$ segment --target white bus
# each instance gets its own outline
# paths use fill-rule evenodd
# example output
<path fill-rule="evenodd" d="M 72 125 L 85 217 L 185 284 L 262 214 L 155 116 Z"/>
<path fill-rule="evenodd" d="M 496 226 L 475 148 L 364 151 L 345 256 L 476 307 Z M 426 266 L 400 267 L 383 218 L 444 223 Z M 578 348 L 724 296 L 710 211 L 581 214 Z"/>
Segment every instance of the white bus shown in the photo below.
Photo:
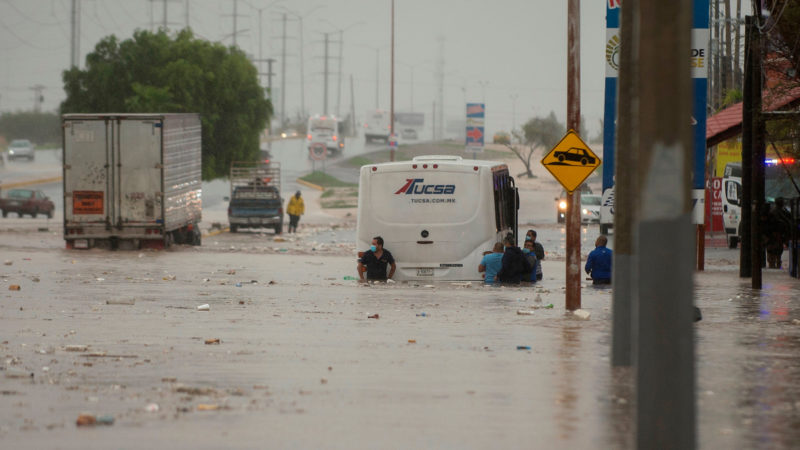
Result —
<path fill-rule="evenodd" d="M 358 200 L 357 249 L 359 255 L 370 247 L 373 236 L 383 236 L 386 249 L 392 253 L 397 263 L 396 280 L 483 280 L 477 268 L 485 251 L 491 251 L 493 244 L 501 241 L 510 232 L 516 237 L 519 201 L 517 190 L 506 164 L 492 161 L 465 160 L 460 157 L 431 155 L 417 157 L 410 161 L 366 165 L 361 168 Z"/>
<path fill-rule="evenodd" d="M 327 154 L 331 156 L 341 155 L 344 150 L 344 139 L 339 132 L 339 119 L 333 116 L 321 116 L 317 115 L 308 118 L 307 135 L 307 143 L 309 148 L 314 144 L 319 143 L 324 144 L 327 150 Z"/>

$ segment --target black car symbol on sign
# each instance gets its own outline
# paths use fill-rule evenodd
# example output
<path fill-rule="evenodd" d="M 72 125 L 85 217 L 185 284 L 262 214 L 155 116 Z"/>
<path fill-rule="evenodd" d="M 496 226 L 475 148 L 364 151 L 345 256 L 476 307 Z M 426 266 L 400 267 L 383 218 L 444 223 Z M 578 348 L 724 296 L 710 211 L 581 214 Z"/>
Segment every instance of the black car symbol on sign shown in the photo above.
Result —
<path fill-rule="evenodd" d="M 596 158 L 590 155 L 585 149 L 573 147 L 565 151 L 558 151 L 553 153 L 553 156 L 557 158 L 559 162 L 570 161 L 579 162 L 581 165 L 594 164 L 596 163 Z"/>

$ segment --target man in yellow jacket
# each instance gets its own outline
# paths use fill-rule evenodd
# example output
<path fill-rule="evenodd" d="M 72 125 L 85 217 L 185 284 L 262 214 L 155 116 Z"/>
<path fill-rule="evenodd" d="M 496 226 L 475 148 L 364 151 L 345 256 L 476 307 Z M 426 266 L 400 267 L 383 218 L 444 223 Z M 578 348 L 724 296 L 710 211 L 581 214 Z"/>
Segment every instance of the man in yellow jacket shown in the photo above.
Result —
<path fill-rule="evenodd" d="M 301 196 L 301 192 L 298 190 L 294 196 L 290 198 L 287 208 L 287 214 L 289 215 L 290 219 L 288 230 L 289 233 L 296 232 L 298 223 L 301 215 L 304 214 L 304 202 Z"/>

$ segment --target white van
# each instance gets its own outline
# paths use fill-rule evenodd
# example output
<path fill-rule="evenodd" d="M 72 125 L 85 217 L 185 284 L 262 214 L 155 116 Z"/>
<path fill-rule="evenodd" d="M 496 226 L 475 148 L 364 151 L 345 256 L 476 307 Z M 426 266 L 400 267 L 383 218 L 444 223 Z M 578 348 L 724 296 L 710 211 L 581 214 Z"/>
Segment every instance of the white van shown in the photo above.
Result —
<path fill-rule="evenodd" d="M 485 251 L 491 251 L 494 243 L 499 242 L 510 232 L 517 236 L 518 193 L 506 164 L 492 161 L 465 160 L 460 157 L 431 155 L 417 157 L 410 161 L 367 165 L 361 168 L 358 200 L 357 247 L 359 254 L 367 249 L 375 236 L 383 237 L 386 249 L 393 253 L 397 266 L 395 280 L 483 280 L 477 268 Z"/>
<path fill-rule="evenodd" d="M 369 143 L 370 141 L 379 140 L 388 143 L 389 139 L 389 135 L 391 130 L 390 125 L 390 114 L 388 110 L 368 110 L 365 115 L 364 132 L 365 142 Z"/>
<path fill-rule="evenodd" d="M 722 183 L 723 194 L 722 198 L 723 222 L 724 229 L 726 234 L 729 248 L 736 248 L 739 241 L 739 225 L 741 218 L 742 169 L 741 161 L 726 164 L 724 171 Z"/>
<path fill-rule="evenodd" d="M 321 116 L 317 115 L 309 118 L 307 130 L 307 138 L 309 150 L 314 143 L 321 143 L 325 145 L 329 156 L 333 156 L 340 155 L 344 150 L 344 139 L 339 132 L 339 119 L 333 116 Z"/>

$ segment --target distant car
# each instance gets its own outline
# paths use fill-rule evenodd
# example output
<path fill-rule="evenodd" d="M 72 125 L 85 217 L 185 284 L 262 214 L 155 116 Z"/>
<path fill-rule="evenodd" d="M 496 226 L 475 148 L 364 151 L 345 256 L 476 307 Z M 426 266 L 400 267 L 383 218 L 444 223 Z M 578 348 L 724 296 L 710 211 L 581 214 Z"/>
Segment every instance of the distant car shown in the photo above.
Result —
<path fill-rule="evenodd" d="M 29 161 L 33 161 L 35 158 L 34 146 L 29 140 L 25 139 L 18 139 L 11 142 L 8 149 L 8 158 L 11 160 L 15 160 L 19 158 L 25 158 L 29 160 Z"/>
<path fill-rule="evenodd" d="M 42 192 L 37 190 L 23 189 L 10 189 L 5 198 L 0 198 L 0 208 L 3 217 L 7 217 L 9 212 L 17 213 L 20 218 L 27 214 L 34 218 L 39 214 L 45 214 L 48 218 L 52 218 L 54 209 L 54 203 Z"/>
<path fill-rule="evenodd" d="M 511 142 L 511 137 L 509 133 L 503 131 L 499 131 L 493 135 L 493 143 L 496 144 L 510 144 Z"/>
<path fill-rule="evenodd" d="M 596 164 L 596 158 L 588 154 L 588 153 L 585 149 L 573 147 L 565 151 L 559 151 L 554 153 L 553 156 L 557 158 L 559 162 L 569 161 L 578 162 L 582 165 L 592 164 Z"/>
<path fill-rule="evenodd" d="M 565 223 L 566 212 L 567 208 L 567 192 L 564 190 L 562 190 L 561 195 L 555 198 L 556 203 L 557 217 L 557 223 Z M 589 196 L 593 193 L 591 189 L 587 184 L 582 184 L 580 188 L 581 190 L 582 206 L 583 204 L 583 196 Z M 599 212 L 598 214 L 598 221 L 599 219 Z"/>
<path fill-rule="evenodd" d="M 599 223 L 600 217 L 601 196 L 589 194 L 581 194 L 581 222 L 585 224 L 592 223 Z"/>
<path fill-rule="evenodd" d="M 418 136 L 417 131 L 411 128 L 406 128 L 408 129 L 403 129 L 401 132 L 401 137 L 404 139 L 410 140 L 414 140 L 418 139 Z"/>

